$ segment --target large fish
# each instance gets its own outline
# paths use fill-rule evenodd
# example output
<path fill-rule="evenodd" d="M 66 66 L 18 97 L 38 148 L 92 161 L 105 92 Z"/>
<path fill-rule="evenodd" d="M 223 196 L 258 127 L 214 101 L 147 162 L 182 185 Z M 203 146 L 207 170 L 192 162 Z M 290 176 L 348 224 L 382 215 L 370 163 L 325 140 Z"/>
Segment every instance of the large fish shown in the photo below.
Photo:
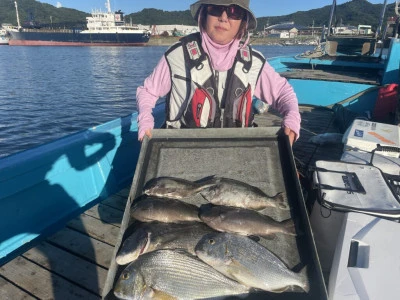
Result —
<path fill-rule="evenodd" d="M 295 236 L 296 234 L 294 222 L 290 219 L 282 222 L 278 222 L 273 219 L 254 210 L 242 208 L 223 206 L 207 205 L 200 206 L 199 215 L 201 220 L 209 226 L 217 231 L 235 233 L 249 236 L 253 235 L 260 236 L 270 239 L 274 238 L 277 233 L 286 235 Z"/>
<path fill-rule="evenodd" d="M 257 210 L 261 210 L 268 207 L 283 209 L 289 209 L 288 205 L 285 201 L 283 193 L 279 193 L 274 196 L 269 196 L 260 189 L 241 181 L 227 178 L 213 178 L 213 184 L 206 188 L 201 190 L 200 193 L 206 200 L 215 205 L 221 205 L 239 207 Z"/>
<path fill-rule="evenodd" d="M 205 234 L 213 232 L 215 231 L 203 223 L 198 222 L 182 223 L 177 224 L 171 223 L 168 224 L 155 222 L 149 223 L 142 223 L 124 240 L 116 256 L 116 262 L 120 265 L 125 265 L 137 259 L 139 255 L 161 249 L 183 249 L 193 255 L 196 255 L 194 249 L 197 243 Z"/>
<path fill-rule="evenodd" d="M 158 299 L 198 299 L 244 294 L 248 292 L 248 288 L 226 277 L 211 267 L 195 257 L 181 251 L 173 250 L 158 250 L 140 256 L 137 260 L 129 264 L 122 272 L 114 287 L 114 292 L 115 296 L 121 299 L 153 299 L 158 297 Z"/>
<path fill-rule="evenodd" d="M 186 198 L 192 196 L 196 194 L 202 190 L 214 184 L 212 176 L 201 181 L 191 181 L 179 178 L 171 177 L 158 177 L 150 180 L 145 184 L 144 189 L 144 193 L 150 196 L 162 197 L 166 198 L 177 199 L 181 199 Z"/>
<path fill-rule="evenodd" d="M 300 273 L 296 273 L 287 268 L 283 262 L 275 255 L 267 249 L 258 243 L 245 236 L 227 233 L 211 233 L 204 236 L 196 246 L 196 253 L 199 258 L 223 274 L 230 278 L 250 287 L 256 288 L 272 292 L 282 292 L 288 289 L 292 286 L 297 286 L 309 293 L 309 283 L 305 267 Z"/>
<path fill-rule="evenodd" d="M 149 197 L 133 203 L 130 209 L 130 213 L 131 217 L 139 221 L 146 222 L 156 221 L 168 223 L 174 223 L 190 221 L 201 221 L 198 216 L 198 210 L 199 208 L 195 205 L 188 203 L 175 199 Z"/>

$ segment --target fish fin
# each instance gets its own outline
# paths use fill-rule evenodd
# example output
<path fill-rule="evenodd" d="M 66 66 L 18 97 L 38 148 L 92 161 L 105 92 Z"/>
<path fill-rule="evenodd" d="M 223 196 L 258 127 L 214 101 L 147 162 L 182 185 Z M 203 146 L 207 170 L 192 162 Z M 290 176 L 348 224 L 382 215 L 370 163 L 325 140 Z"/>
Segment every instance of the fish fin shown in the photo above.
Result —
<path fill-rule="evenodd" d="M 229 265 L 230 271 L 230 275 L 237 279 L 235 270 L 240 269 L 240 271 L 243 267 L 243 265 L 237 260 L 233 257 L 229 255 L 228 255 L 225 260 L 225 264 L 228 265 Z"/>
<path fill-rule="evenodd" d="M 176 300 L 177 298 L 165 292 L 158 290 L 157 290 L 153 288 L 152 291 L 151 299 L 164 300 Z"/>
<path fill-rule="evenodd" d="M 308 293 L 310 290 L 310 284 L 307 272 L 308 272 L 308 266 L 306 266 L 298 273 L 301 280 L 302 285 L 300 286 L 304 291 Z"/>
<path fill-rule="evenodd" d="M 210 179 L 203 182 L 204 181 L 199 182 L 195 182 L 199 185 L 195 190 L 195 193 L 199 193 L 204 190 L 210 188 L 214 186 L 220 182 L 220 179 L 216 177 L 211 177 Z"/>
<path fill-rule="evenodd" d="M 216 180 L 218 180 L 218 176 L 217 178 L 216 175 L 211 175 L 206 177 L 205 177 L 201 179 L 194 181 L 196 183 L 202 184 L 210 181 L 213 182 Z"/>
<path fill-rule="evenodd" d="M 282 221 L 281 224 L 284 228 L 286 234 L 295 236 L 297 235 L 296 231 L 296 227 L 294 221 L 293 223 L 292 219 L 287 219 L 289 220 Z"/>
<path fill-rule="evenodd" d="M 268 240 L 272 240 L 276 238 L 276 234 L 272 233 L 270 234 L 268 234 L 262 235 L 262 237 Z"/>
<path fill-rule="evenodd" d="M 290 286 L 287 286 L 283 287 L 279 289 L 271 290 L 271 292 L 277 293 L 281 293 L 285 292 L 291 288 Z"/>

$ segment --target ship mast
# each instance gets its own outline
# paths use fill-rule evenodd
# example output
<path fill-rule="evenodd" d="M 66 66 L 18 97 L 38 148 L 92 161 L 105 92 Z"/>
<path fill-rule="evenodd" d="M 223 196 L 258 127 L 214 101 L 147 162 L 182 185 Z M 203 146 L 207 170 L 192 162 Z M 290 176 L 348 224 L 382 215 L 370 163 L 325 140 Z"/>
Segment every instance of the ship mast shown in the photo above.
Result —
<path fill-rule="evenodd" d="M 329 21 L 328 28 L 328 32 L 327 34 L 328 36 L 331 35 L 331 31 L 333 24 L 333 19 L 335 15 L 336 11 L 336 0 L 333 0 L 333 2 L 331 8 Z"/>
<path fill-rule="evenodd" d="M 110 13 L 111 13 L 111 9 L 110 0 L 106 0 L 108 1 L 105 3 L 106 9 L 107 7 L 107 12 Z"/>
<path fill-rule="evenodd" d="M 19 17 L 18 8 L 17 1 L 14 1 L 15 5 L 16 13 L 18 28 L 19 29 L 21 29 L 20 21 Z"/>
<path fill-rule="evenodd" d="M 387 0 L 385 0 L 384 3 L 384 4 L 381 14 L 379 24 L 375 34 L 376 39 L 379 35 L 380 35 L 382 27 L 384 21 L 384 17 L 386 10 L 387 4 Z"/>

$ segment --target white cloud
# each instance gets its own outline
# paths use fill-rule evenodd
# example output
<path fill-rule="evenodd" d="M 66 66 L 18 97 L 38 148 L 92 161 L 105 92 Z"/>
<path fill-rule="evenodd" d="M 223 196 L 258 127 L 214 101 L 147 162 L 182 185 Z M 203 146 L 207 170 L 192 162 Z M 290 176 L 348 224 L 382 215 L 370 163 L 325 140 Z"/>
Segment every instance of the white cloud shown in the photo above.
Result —
<path fill-rule="evenodd" d="M 62 3 L 61 2 L 57 2 L 56 5 L 57 8 L 61 8 L 62 7 Z"/>

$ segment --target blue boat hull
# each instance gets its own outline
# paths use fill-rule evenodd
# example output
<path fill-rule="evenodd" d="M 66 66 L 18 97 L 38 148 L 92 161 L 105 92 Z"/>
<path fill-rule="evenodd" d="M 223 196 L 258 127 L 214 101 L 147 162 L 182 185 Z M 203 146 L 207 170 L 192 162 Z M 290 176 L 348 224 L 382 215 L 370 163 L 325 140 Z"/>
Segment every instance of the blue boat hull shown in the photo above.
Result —
<path fill-rule="evenodd" d="M 47 144 L 3 158 L 0 164 L 0 229 L 0 265 L 1 265 L 32 247 L 33 243 L 64 227 L 67 222 L 92 206 L 129 185 L 132 179 L 140 149 L 137 133 L 137 113 L 133 114 L 63 138 Z M 161 104 L 155 110 L 156 126 L 161 126 L 164 119 L 164 109 Z"/>

